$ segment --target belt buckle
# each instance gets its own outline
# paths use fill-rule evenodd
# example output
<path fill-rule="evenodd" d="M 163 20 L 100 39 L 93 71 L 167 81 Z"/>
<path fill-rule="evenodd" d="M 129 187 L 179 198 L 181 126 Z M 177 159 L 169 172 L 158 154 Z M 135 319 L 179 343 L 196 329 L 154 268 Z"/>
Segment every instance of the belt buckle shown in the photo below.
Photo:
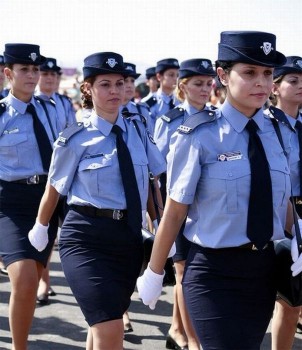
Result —
<path fill-rule="evenodd" d="M 252 246 L 252 250 L 259 250 L 255 245 L 254 243 Z M 268 242 L 267 244 L 265 244 L 261 250 L 265 250 L 268 246 Z"/>
<path fill-rule="evenodd" d="M 113 210 L 113 216 L 112 216 L 114 220 L 121 220 L 123 218 L 123 214 L 121 210 Z"/>
<path fill-rule="evenodd" d="M 32 184 L 38 184 L 39 182 L 39 175 L 34 175 L 28 178 L 27 179 L 27 184 L 31 185 Z"/>

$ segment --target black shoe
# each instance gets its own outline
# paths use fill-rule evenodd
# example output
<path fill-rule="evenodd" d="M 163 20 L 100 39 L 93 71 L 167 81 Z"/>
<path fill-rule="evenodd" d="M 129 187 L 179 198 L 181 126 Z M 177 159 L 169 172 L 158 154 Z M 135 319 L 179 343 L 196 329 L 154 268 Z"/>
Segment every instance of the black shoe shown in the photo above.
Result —
<path fill-rule="evenodd" d="M 167 349 L 182 350 L 188 350 L 188 346 L 187 345 L 182 347 L 178 345 L 176 341 L 168 334 L 166 340 L 166 347 Z"/>
<path fill-rule="evenodd" d="M 124 333 L 129 333 L 133 332 L 133 330 L 132 326 L 130 322 L 129 322 L 125 324 L 124 325 Z"/>
<path fill-rule="evenodd" d="M 37 302 L 42 306 L 47 305 L 49 302 L 48 295 L 46 294 L 42 294 L 38 296 L 37 297 Z"/>
<path fill-rule="evenodd" d="M 298 322 L 297 327 L 296 333 L 302 334 L 302 324 Z"/>
<path fill-rule="evenodd" d="M 48 291 L 48 296 L 56 296 L 57 294 L 52 288 L 51 286 Z"/>

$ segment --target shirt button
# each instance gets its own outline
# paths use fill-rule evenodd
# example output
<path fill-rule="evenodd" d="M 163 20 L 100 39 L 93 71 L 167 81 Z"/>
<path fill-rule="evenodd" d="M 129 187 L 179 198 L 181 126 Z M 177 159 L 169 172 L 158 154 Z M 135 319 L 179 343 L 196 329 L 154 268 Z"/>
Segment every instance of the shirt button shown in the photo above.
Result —
<path fill-rule="evenodd" d="M 234 176 L 233 175 L 232 172 L 228 173 L 229 178 L 230 177 Z"/>

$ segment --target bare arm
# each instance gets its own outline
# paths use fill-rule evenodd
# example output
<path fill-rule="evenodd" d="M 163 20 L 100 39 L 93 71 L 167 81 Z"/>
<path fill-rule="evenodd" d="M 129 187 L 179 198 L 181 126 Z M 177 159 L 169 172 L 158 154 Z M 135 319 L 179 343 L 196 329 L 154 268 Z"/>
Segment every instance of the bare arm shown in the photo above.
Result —
<path fill-rule="evenodd" d="M 46 188 L 41 200 L 39 208 L 37 217 L 37 221 L 41 223 L 42 225 L 47 226 L 50 220 L 57 205 L 59 198 L 60 195 L 53 186 L 52 187 L 48 181 L 46 187 Z"/>
<path fill-rule="evenodd" d="M 149 265 L 152 271 L 158 274 L 162 274 L 167 257 L 172 245 L 175 240 L 188 211 L 188 205 L 182 204 L 175 201 L 168 197 L 167 198 L 163 215 L 158 230 L 156 234 L 151 257 Z"/>

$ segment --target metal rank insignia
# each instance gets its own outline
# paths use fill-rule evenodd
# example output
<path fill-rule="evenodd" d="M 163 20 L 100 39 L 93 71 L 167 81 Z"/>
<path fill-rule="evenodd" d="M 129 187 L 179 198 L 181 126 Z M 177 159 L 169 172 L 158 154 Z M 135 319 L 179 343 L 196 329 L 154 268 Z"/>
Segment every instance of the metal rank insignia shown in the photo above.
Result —
<path fill-rule="evenodd" d="M 232 161 L 242 159 L 242 155 L 241 151 L 234 151 L 232 152 L 226 152 L 218 155 L 217 157 L 218 161 Z"/>

